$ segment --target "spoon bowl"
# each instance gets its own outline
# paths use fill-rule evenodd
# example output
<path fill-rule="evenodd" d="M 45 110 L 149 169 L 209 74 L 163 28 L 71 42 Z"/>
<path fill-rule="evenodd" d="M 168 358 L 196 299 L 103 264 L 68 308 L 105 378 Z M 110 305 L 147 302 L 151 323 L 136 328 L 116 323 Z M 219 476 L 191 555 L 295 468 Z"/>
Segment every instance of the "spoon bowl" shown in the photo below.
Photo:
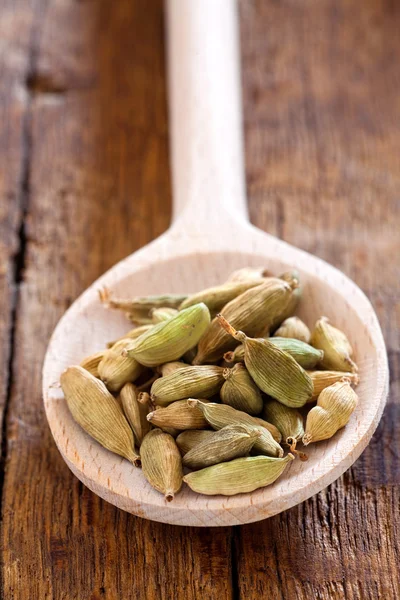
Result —
<path fill-rule="evenodd" d="M 368 443 L 381 417 L 388 391 L 388 372 L 385 346 L 378 321 L 370 303 L 361 290 L 341 272 L 321 260 L 268 235 L 250 225 L 246 215 L 241 137 L 238 50 L 234 0 L 168 0 L 170 94 L 174 199 L 174 223 L 167 233 L 116 265 L 84 292 L 60 320 L 49 344 L 43 371 L 43 391 L 46 414 L 55 441 L 67 465 L 87 487 L 111 503 L 133 514 L 153 520 L 180 525 L 213 526 L 234 525 L 252 522 L 271 516 L 305 500 L 337 479 L 357 458 Z M 122 458 L 106 450 L 90 437 L 74 422 L 57 382 L 64 369 L 105 347 L 106 343 L 124 334 L 130 328 L 123 314 L 104 308 L 99 299 L 98 290 L 105 285 L 120 297 L 164 293 L 190 293 L 223 282 L 232 271 L 243 266 L 262 266 L 277 275 L 293 268 L 299 270 L 303 293 L 297 314 L 312 328 L 317 318 L 325 314 L 334 325 L 345 331 L 353 347 L 361 382 L 357 388 L 360 401 L 348 424 L 331 439 L 308 447 L 309 460 L 305 463 L 295 460 L 275 483 L 252 493 L 228 497 L 198 495 L 185 486 L 170 504 L 148 484 L 141 471 Z"/>

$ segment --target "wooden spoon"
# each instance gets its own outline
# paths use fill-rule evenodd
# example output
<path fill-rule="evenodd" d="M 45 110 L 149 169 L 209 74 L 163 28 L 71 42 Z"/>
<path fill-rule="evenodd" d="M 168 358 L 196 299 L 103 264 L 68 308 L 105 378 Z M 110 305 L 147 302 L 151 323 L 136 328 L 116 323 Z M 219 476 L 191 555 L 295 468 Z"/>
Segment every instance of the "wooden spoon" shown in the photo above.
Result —
<path fill-rule="evenodd" d="M 249 523 L 273 515 L 306 499 L 334 481 L 354 462 L 369 442 L 381 416 L 388 391 L 388 372 L 385 346 L 376 315 L 362 291 L 342 273 L 321 260 L 268 235 L 250 225 L 247 216 L 243 163 L 239 66 L 236 6 L 234 0 L 169 0 L 167 4 L 170 119 L 173 184 L 173 224 L 167 233 L 112 268 L 80 296 L 59 322 L 50 342 L 44 365 L 43 390 L 47 418 L 59 450 L 70 468 L 83 483 L 106 500 L 133 514 L 158 521 L 182 525 L 215 526 Z M 348 425 L 328 441 L 309 446 L 309 462 L 294 461 L 276 484 L 249 494 L 230 497 L 206 497 L 195 494 L 186 485 L 170 504 L 145 481 L 141 470 L 103 448 L 87 435 L 72 419 L 61 391 L 55 384 L 66 367 L 103 348 L 107 342 L 123 334 L 130 327 L 120 313 L 105 309 L 99 301 L 98 290 L 105 285 L 119 296 L 169 292 L 192 292 L 224 281 L 230 272 L 246 265 L 263 266 L 277 274 L 294 267 L 300 271 L 304 292 L 298 314 L 311 326 L 320 315 L 327 315 L 332 323 L 346 332 L 353 346 L 361 380 L 358 390 L 360 402 Z"/>

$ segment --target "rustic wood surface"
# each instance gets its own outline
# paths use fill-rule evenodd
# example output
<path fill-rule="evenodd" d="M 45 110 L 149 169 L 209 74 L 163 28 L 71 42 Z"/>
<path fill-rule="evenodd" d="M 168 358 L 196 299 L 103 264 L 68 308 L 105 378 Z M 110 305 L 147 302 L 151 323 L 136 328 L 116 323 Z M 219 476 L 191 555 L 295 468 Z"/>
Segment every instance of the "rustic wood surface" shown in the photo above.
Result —
<path fill-rule="evenodd" d="M 0 349 L 2 430 L 1 599 L 159 599 L 291 598 L 400 599 L 399 559 L 400 445 L 400 275 L 398 261 L 400 246 L 400 142 L 399 7 L 391 1 L 308 0 L 302 3 L 242 0 L 241 14 L 248 195 L 252 221 L 259 227 L 325 259 L 342 269 L 368 294 L 378 314 L 388 346 L 392 381 L 390 398 L 381 425 L 364 454 L 339 481 L 305 503 L 262 523 L 229 529 L 187 529 L 149 522 L 119 511 L 84 488 L 63 463 L 46 424 L 40 390 L 42 361 L 51 331 L 70 302 L 107 268 L 161 233 L 170 223 L 170 198 L 162 11 L 161 1 L 128 0 L 96 2 L 92 0 L 0 0 L 1 156 L 0 200 Z"/>

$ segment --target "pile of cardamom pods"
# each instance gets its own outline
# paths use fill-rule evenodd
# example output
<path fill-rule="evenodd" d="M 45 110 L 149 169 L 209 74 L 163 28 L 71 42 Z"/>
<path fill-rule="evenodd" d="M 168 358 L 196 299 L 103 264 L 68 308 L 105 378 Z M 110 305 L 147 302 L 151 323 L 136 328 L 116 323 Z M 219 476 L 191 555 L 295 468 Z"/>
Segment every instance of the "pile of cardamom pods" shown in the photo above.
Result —
<path fill-rule="evenodd" d="M 311 334 L 306 324 L 293 315 L 301 298 L 301 288 L 298 272 L 289 272 L 277 277 L 270 276 L 263 268 L 245 268 L 234 272 L 225 283 L 189 296 L 167 295 L 140 297 L 124 300 L 113 298 L 109 290 L 101 290 L 100 298 L 107 308 L 123 310 L 136 327 L 101 351 L 84 359 L 79 366 L 71 366 L 61 375 L 61 385 L 72 416 L 85 431 L 107 449 L 142 467 L 144 475 L 150 484 L 170 501 L 180 491 L 183 481 L 197 493 L 231 495 L 249 492 L 273 483 L 296 455 L 305 460 L 307 456 L 295 448 L 297 443 L 309 444 L 330 438 L 347 423 L 359 400 L 351 385 L 358 385 L 357 365 L 352 360 L 352 348 L 345 334 L 330 324 L 326 317 L 318 318 Z"/>

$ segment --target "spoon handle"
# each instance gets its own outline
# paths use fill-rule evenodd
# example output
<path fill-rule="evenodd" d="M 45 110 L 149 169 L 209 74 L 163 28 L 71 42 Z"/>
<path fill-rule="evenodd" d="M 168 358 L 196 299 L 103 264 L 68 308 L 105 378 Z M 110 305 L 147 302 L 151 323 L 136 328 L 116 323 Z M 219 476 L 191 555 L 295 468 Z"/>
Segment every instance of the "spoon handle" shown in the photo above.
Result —
<path fill-rule="evenodd" d="M 170 150 L 173 186 L 173 222 L 184 213 L 190 220 L 219 222 L 229 215 L 244 220 L 248 220 L 244 174 L 238 19 L 236 0 L 166 0 L 168 64 L 169 118 L 170 130 Z"/>

